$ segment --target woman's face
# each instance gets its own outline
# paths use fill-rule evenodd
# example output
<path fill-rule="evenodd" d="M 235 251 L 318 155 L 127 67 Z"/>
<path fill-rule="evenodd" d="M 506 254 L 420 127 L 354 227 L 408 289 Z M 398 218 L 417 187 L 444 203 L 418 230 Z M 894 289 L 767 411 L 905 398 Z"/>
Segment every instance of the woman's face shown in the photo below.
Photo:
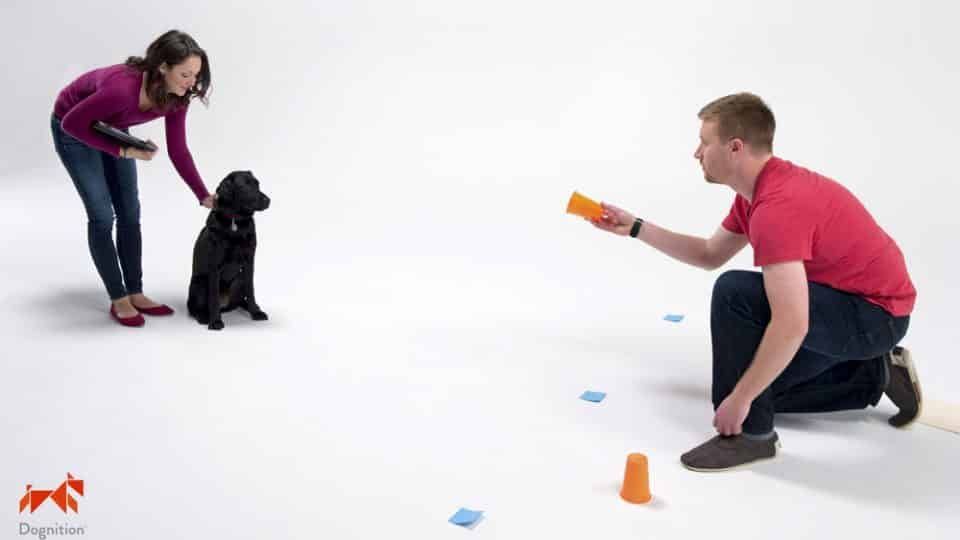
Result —
<path fill-rule="evenodd" d="M 164 78 L 165 85 L 167 92 L 183 97 L 195 84 L 202 66 L 202 59 L 198 56 L 194 55 L 189 57 L 181 63 L 172 66 L 162 65 L 160 70 Z"/>

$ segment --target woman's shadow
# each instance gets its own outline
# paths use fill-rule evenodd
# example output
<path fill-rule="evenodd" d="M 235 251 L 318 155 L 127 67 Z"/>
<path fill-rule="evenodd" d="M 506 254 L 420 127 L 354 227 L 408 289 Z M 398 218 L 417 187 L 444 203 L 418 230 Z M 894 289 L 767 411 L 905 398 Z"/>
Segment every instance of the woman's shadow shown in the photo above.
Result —
<path fill-rule="evenodd" d="M 89 288 L 62 288 L 49 290 L 21 306 L 21 312 L 28 317 L 36 319 L 38 325 L 60 331 L 87 331 L 106 327 L 115 324 L 109 317 L 110 300 L 101 289 Z"/>

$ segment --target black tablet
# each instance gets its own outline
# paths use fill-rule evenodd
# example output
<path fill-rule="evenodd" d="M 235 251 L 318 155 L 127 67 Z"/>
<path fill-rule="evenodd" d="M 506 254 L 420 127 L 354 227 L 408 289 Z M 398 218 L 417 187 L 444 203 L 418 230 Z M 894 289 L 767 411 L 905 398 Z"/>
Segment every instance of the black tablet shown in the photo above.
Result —
<path fill-rule="evenodd" d="M 132 147 L 148 151 L 157 151 L 156 145 L 151 142 L 140 139 L 101 121 L 97 121 L 91 126 L 94 130 L 118 142 L 123 146 Z"/>

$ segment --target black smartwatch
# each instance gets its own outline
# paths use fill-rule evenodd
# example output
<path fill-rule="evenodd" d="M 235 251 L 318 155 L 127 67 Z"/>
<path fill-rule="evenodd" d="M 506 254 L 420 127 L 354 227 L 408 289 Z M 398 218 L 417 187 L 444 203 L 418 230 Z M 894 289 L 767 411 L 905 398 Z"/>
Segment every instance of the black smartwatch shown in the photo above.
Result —
<path fill-rule="evenodd" d="M 636 238 L 639 233 L 641 227 L 643 223 L 643 219 L 639 218 L 636 218 L 633 224 L 629 233 L 630 237 Z"/>

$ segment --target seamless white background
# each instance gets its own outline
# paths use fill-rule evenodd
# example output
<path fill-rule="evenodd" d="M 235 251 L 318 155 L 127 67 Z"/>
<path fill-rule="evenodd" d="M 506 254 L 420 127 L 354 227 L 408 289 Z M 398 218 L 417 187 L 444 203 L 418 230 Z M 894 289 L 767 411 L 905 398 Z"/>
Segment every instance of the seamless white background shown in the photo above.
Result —
<path fill-rule="evenodd" d="M 4 124 L 0 134 L 0 293 L 2 434 L 0 537 L 15 537 L 19 521 L 85 523 L 88 538 L 456 538 L 690 537 L 805 538 L 869 533 L 872 537 L 949 537 L 958 529 L 958 437 L 920 425 L 903 433 L 885 425 L 894 407 L 781 419 L 781 459 L 733 474 L 699 475 L 681 468 L 678 455 L 710 436 L 709 294 L 717 274 L 686 267 L 634 241 L 605 234 L 562 212 L 572 190 L 618 204 L 662 226 L 701 236 L 711 234 L 730 207 L 731 190 L 706 184 L 694 159 L 700 106 L 721 95 L 748 89 L 767 99 L 778 119 L 775 154 L 833 177 L 851 189 L 901 246 L 920 296 L 905 343 L 915 354 L 926 396 L 956 401 L 956 277 L 958 94 L 956 8 L 944 2 L 673 2 L 419 1 L 120 4 L 11 1 L 0 7 L 0 79 Z M 206 217 L 163 153 L 140 167 L 146 292 L 178 309 L 177 316 L 125 331 L 106 318 L 107 300 L 87 253 L 83 207 L 52 147 L 48 118 L 58 90 L 87 69 L 122 62 L 170 27 L 189 31 L 209 53 L 214 77 L 210 107 L 191 107 L 187 138 L 201 173 L 211 190 L 232 169 L 251 169 L 274 202 L 258 219 L 257 297 L 272 319 L 263 325 L 230 313 L 223 333 L 209 332 L 184 315 L 193 243 Z M 88 482 L 79 515 L 65 518 L 49 505 L 28 518 L 13 511 L 25 484 L 55 488 L 68 470 Z M 627 452 L 647 453 L 655 503 L 639 507 L 620 502 L 617 493 Z M 471 532 L 445 522 L 461 506 L 487 511 L 487 518 Z M 163 144 L 162 121 L 132 129 Z M 609 393 L 601 405 L 576 399 L 587 388 Z M 752 268 L 749 247 L 726 268 Z M 680 325 L 662 321 L 667 312 L 687 315 Z"/>

